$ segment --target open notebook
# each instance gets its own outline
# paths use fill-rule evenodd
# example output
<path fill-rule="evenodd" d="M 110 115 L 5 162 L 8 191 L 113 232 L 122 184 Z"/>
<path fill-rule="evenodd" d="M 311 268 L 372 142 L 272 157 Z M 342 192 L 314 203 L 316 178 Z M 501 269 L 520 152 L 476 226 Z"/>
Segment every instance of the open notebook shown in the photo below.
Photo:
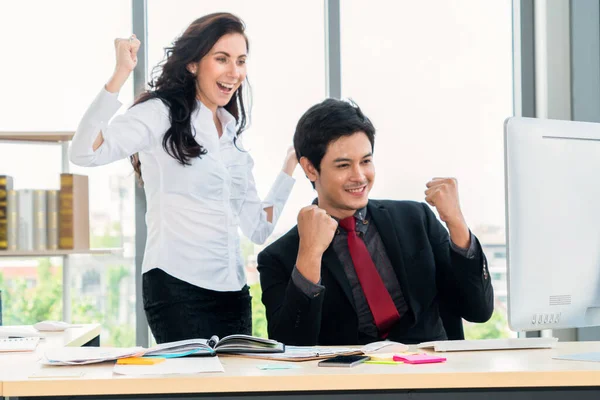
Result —
<path fill-rule="evenodd" d="M 453 340 L 426 342 L 417 345 L 417 348 L 431 348 L 437 352 L 464 351 L 493 350 L 529 349 L 550 348 L 554 347 L 558 340 L 557 338 L 549 338 L 542 337 L 538 338 L 520 338 L 498 339 L 462 340 Z"/>
<path fill-rule="evenodd" d="M 150 348 L 145 352 L 145 356 L 158 356 L 170 358 L 188 355 L 201 355 L 204 353 L 208 355 L 212 355 L 224 353 L 280 353 L 284 352 L 285 348 L 284 344 L 274 340 L 239 334 L 233 334 L 220 339 L 215 335 L 210 339 L 191 339 L 165 343 Z"/>
<path fill-rule="evenodd" d="M 45 350 L 44 357 L 39 361 L 43 364 L 52 365 L 79 365 L 118 360 L 122 358 L 147 356 L 154 357 L 175 358 L 189 356 L 213 356 L 219 353 L 279 353 L 284 351 L 285 347 L 282 343 L 272 340 L 243 335 L 230 335 L 220 340 L 215 335 L 210 339 L 192 339 L 165 343 L 146 349 L 141 347 L 121 348 L 99 347 L 91 347 L 71 348 L 67 347 Z"/>

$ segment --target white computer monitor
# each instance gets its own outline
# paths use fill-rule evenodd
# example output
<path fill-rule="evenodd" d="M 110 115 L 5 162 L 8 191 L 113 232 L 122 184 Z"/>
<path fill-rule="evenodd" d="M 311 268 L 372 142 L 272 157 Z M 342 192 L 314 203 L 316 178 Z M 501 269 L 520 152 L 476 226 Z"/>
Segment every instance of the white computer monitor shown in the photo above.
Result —
<path fill-rule="evenodd" d="M 504 138 L 505 152 L 506 214 L 508 285 L 508 318 L 510 329 L 518 331 L 595 326 L 600 325 L 600 124 L 594 123 L 514 117 L 506 120 Z"/>

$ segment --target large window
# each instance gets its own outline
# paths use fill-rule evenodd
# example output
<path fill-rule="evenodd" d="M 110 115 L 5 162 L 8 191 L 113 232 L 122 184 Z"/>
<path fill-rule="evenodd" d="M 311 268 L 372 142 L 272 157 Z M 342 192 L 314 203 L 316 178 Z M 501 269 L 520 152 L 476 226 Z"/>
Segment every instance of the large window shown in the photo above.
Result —
<path fill-rule="evenodd" d="M 378 132 L 376 148 L 377 182 L 371 196 L 377 198 L 423 200 L 424 184 L 434 176 L 458 177 L 462 209 L 473 232 L 479 237 L 487 254 L 497 296 L 495 319 L 483 328 L 466 327 L 471 338 L 508 335 L 505 319 L 506 283 L 502 141 L 503 120 L 512 114 L 512 62 L 511 1 L 437 0 L 411 2 L 343 0 L 341 6 L 342 96 L 354 99 L 374 122 Z M 76 0 L 36 1 L 3 1 L 0 6 L 0 41 L 6 60 L 0 64 L 4 96 L 0 96 L 0 131 L 74 131 L 85 110 L 114 69 L 113 38 L 131 35 L 131 1 L 80 2 Z M 290 2 L 274 0 L 225 0 L 218 2 L 191 0 L 153 0 L 148 2 L 148 72 L 164 58 L 164 50 L 195 19 L 210 12 L 229 11 L 244 19 L 250 41 L 248 75 L 252 88 L 253 102 L 251 124 L 242 137 L 255 162 L 254 172 L 259 193 L 264 198 L 280 169 L 299 117 L 312 105 L 325 98 L 325 0 Z M 71 274 L 72 318 L 75 322 L 98 321 L 107 329 L 105 344 L 129 345 L 134 343 L 135 294 L 134 250 L 135 239 L 133 177 L 128 160 L 97 168 L 71 167 L 71 172 L 89 175 L 92 246 L 123 248 L 116 256 L 69 256 Z M 63 258 L 1 258 L 0 263 L 0 287 L 4 292 L 4 323 L 28 323 L 45 318 L 60 318 Z M 59 184 L 61 149 L 58 145 L 0 143 L 0 173 L 15 177 L 15 188 L 56 189 Z M 277 239 L 295 224 L 298 209 L 311 203 L 316 194 L 299 167 L 295 172 L 296 185 L 270 242 Z M 254 334 L 267 335 L 256 271 L 256 255 L 262 248 L 242 239 L 242 250 L 254 298 Z M 119 96 L 126 109 L 133 101 L 131 78 Z M 29 300 L 50 298 L 52 305 Z M 20 291 L 26 294 L 23 301 L 16 300 Z"/>
<path fill-rule="evenodd" d="M 195 19 L 212 12 L 223 11 L 234 13 L 246 22 L 250 46 L 248 62 L 248 77 L 252 87 L 253 103 L 250 128 L 243 134 L 244 145 L 250 152 L 255 162 L 254 173 L 259 194 L 264 198 L 283 164 L 286 149 L 291 145 L 296 124 L 301 115 L 312 105 L 322 100 L 325 94 L 324 37 L 324 6 L 322 0 L 314 0 L 298 2 L 286 2 L 274 0 L 247 1 L 231 0 L 216 2 L 190 0 L 178 1 L 177 8 L 168 0 L 156 0 L 149 3 L 148 15 L 149 35 L 149 70 L 164 57 L 164 49 Z M 274 240 L 295 225 L 297 214 L 300 208 L 309 204 L 316 195 L 311 186 L 298 167 L 295 174 L 296 184 L 282 216 L 270 240 Z M 266 336 L 266 324 L 262 307 L 255 266 L 258 247 L 243 239 L 242 248 L 253 296 L 254 322 L 254 334 Z"/>
<path fill-rule="evenodd" d="M 0 98 L 0 131 L 74 131 L 87 107 L 113 72 L 115 61 L 113 43 L 114 37 L 127 37 L 131 31 L 131 2 L 116 0 L 97 2 L 84 2 L 73 0 L 50 1 L 7 1 L 0 4 L 0 44 L 6 56 L 0 66 L 0 74 L 3 78 L 3 94 Z M 101 256 L 78 255 L 68 257 L 70 273 L 71 315 L 73 322 L 99 322 L 104 327 L 103 344 L 134 345 L 134 260 L 133 179 L 128 162 L 123 161 L 99 168 L 79 168 L 71 165 L 70 172 L 89 175 L 91 246 L 96 247 L 114 247 L 124 249 L 115 255 Z M 4 324 L 31 323 L 44 319 L 62 319 L 62 257 L 42 258 L 12 258 L 0 257 L 0 286 L 3 291 Z M 0 173 L 13 176 L 15 189 L 58 189 L 61 169 L 61 145 L 15 144 L 0 142 Z M 125 104 L 132 101 L 132 86 L 130 81 L 122 91 L 120 98 Z"/>
<path fill-rule="evenodd" d="M 512 40 L 511 1 L 485 1 L 471 0 L 449 1 L 433 0 L 410 2 L 343 0 L 341 4 L 342 96 L 353 98 L 372 120 L 377 130 L 375 153 L 377 177 L 371 197 L 424 201 L 425 182 L 434 177 L 451 176 L 458 178 L 461 205 L 469 226 L 479 238 L 489 259 L 492 276 L 501 279 L 493 282 L 496 293 L 496 314 L 488 327 L 467 327 L 467 334 L 472 337 L 503 336 L 509 334 L 505 321 L 506 309 L 505 259 L 503 171 L 503 120 L 512 115 Z"/>

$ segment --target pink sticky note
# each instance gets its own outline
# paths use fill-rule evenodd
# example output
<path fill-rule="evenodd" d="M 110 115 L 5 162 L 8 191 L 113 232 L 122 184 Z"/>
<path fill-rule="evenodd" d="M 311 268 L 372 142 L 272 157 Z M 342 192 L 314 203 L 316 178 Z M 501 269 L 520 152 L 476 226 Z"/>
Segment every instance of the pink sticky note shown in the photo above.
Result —
<path fill-rule="evenodd" d="M 415 354 L 413 355 L 394 355 L 393 360 L 396 361 L 401 361 L 405 363 L 412 364 L 436 363 L 445 362 L 447 358 L 425 354 Z"/>

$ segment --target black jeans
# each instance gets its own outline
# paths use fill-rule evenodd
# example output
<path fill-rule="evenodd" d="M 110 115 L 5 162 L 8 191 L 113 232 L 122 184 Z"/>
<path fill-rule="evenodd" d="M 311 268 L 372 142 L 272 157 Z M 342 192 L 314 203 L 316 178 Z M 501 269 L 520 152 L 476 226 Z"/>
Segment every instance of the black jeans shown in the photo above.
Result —
<path fill-rule="evenodd" d="M 198 287 L 169 275 L 161 269 L 155 268 L 143 274 L 143 300 L 144 308 L 149 325 L 157 343 L 161 343 L 194 338 L 203 338 L 208 339 L 215 334 L 221 338 L 231 334 L 252 334 L 251 296 L 247 284 L 241 291 L 227 292 L 219 292 Z"/>

